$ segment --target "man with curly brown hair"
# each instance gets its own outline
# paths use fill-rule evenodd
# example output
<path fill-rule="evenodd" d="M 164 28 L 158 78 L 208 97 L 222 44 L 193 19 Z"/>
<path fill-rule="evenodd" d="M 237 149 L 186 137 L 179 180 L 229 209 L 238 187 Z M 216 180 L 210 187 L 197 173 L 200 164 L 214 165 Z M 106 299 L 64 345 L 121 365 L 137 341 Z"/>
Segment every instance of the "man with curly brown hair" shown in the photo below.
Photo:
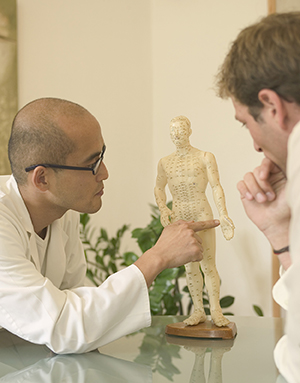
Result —
<path fill-rule="evenodd" d="M 300 11 L 291 13 L 273 14 L 264 18 L 259 22 L 242 30 L 232 45 L 219 71 L 217 78 L 218 95 L 223 98 L 231 98 L 235 111 L 235 118 L 247 127 L 253 139 L 255 150 L 264 153 L 265 157 L 259 167 L 245 175 L 243 180 L 237 183 L 243 205 L 248 216 L 265 235 L 280 260 L 282 276 L 275 286 L 273 292 L 274 297 L 287 311 L 287 321 L 284 335 L 278 343 L 275 350 L 275 361 L 281 373 L 289 383 L 299 383 L 300 371 L 300 204 L 300 35 Z"/>

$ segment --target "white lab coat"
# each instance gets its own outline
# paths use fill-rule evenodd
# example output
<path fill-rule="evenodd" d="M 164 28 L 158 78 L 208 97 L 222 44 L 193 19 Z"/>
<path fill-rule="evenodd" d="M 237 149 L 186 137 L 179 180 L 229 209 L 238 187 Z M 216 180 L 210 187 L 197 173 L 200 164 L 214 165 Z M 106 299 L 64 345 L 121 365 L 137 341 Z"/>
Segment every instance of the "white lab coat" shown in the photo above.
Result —
<path fill-rule="evenodd" d="M 0 325 L 20 337 L 34 343 L 47 345 L 54 353 L 80 353 L 90 351 L 125 335 L 150 325 L 151 319 L 147 286 L 143 275 L 137 267 L 133 265 L 111 276 L 100 287 L 83 287 L 86 267 L 83 249 L 79 237 L 79 214 L 69 210 L 62 218 L 50 224 L 50 236 L 46 256 L 45 276 L 41 274 L 41 269 L 35 236 L 30 217 L 19 191 L 15 179 L 11 176 L 0 176 Z"/>
<path fill-rule="evenodd" d="M 283 308 L 287 310 L 287 319 L 285 329 L 285 334 L 278 343 L 275 349 L 275 359 L 277 367 L 288 383 L 300 383 L 300 285 L 300 189 L 300 159 L 299 155 L 300 147 L 300 122 L 298 122 L 289 138 L 288 149 L 287 175 L 288 181 L 286 190 L 287 200 L 291 210 L 291 219 L 289 237 L 290 253 L 292 264 L 276 284 L 273 291 L 274 298 Z"/>

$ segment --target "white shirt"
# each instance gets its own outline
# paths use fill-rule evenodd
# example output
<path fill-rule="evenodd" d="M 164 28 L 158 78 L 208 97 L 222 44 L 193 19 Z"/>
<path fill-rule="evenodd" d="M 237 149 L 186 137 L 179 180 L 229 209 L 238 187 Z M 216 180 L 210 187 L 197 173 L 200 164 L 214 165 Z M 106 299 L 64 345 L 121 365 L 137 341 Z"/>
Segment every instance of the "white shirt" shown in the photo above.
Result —
<path fill-rule="evenodd" d="M 281 373 L 289 383 L 300 383 L 300 153 L 300 121 L 294 128 L 290 136 L 288 146 L 288 152 L 287 175 L 288 180 L 287 189 L 287 198 L 291 211 L 292 216 L 289 236 L 290 244 L 290 253 L 292 264 L 280 279 L 275 287 L 275 297 L 279 304 L 287 309 L 287 321 L 285 330 L 285 334 L 278 343 L 275 349 L 275 361 L 278 368 Z"/>
<path fill-rule="evenodd" d="M 46 264 L 41 265 L 36 238 L 29 214 L 18 189 L 15 179 L 11 176 L 0 176 L 0 325 L 20 337 L 34 343 L 47 345 L 55 353 L 80 353 L 90 351 L 129 333 L 150 325 L 151 320 L 147 285 L 141 271 L 133 265 L 111 276 L 100 287 L 84 287 L 86 268 L 85 258 L 79 235 L 79 214 L 70 210 L 60 219 L 53 222 L 49 227 L 50 235 L 45 256 Z"/>

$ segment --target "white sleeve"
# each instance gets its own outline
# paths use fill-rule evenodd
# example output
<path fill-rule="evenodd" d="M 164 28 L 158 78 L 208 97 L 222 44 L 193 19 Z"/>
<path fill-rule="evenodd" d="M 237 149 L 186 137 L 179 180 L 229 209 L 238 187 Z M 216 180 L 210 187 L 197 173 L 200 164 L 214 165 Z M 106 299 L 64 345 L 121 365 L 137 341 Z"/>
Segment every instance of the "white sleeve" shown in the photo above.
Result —
<path fill-rule="evenodd" d="M 275 358 L 276 364 L 280 372 L 289 383 L 298 383 L 300 374 L 300 278 L 300 220 L 300 162 L 299 158 L 300 142 L 300 123 L 294 128 L 289 140 L 288 155 L 288 173 L 287 196 L 289 204 L 291 208 L 291 217 L 289 238 L 290 240 L 290 253 L 292 264 L 285 273 L 282 278 L 288 292 L 288 306 L 285 330 L 286 335 L 279 341 L 275 349 Z"/>
<path fill-rule="evenodd" d="M 283 268 L 281 265 L 280 270 L 280 277 L 273 287 L 272 292 L 273 297 L 276 303 L 280 305 L 284 310 L 287 310 L 288 304 L 288 291 L 284 282 L 284 278 L 285 273 Z"/>
<path fill-rule="evenodd" d="M 17 265 L 24 270 L 26 282 L 22 283 L 20 273 L 10 273 L 11 283 L 3 288 L 2 279 L 0 283 L 0 309 L 1 325 L 8 330 L 28 341 L 39 344 L 45 344 L 56 353 L 81 353 L 95 349 L 120 337 L 150 325 L 151 321 L 147 286 L 143 276 L 139 269 L 134 265 L 112 275 L 100 287 L 81 287 L 70 290 L 61 291 L 53 285 L 49 279 L 45 278 L 35 270 L 34 265 L 25 259 L 23 264 Z"/>
<path fill-rule="evenodd" d="M 150 313 L 148 290 L 144 277 L 140 270 L 134 265 L 114 274 L 98 287 L 77 287 L 65 289 L 59 289 L 52 281 L 41 274 L 31 260 L 26 241 L 27 233 L 21 232 L 22 228 L 13 225 L 11 221 L 3 216 L 0 222 L 0 325 L 20 337 L 33 343 L 44 344 L 56 353 L 82 353 L 95 349 L 120 337 L 150 325 L 151 318 Z M 64 248 L 57 245 L 58 236 L 54 236 L 54 247 L 50 253 L 57 259 L 52 265 L 52 275 L 54 279 L 59 274 L 65 274 L 64 258 L 61 253 Z M 72 264 L 76 266 L 77 252 Z M 68 241 L 68 234 L 63 237 Z M 74 285 L 70 278 L 69 283 Z"/>

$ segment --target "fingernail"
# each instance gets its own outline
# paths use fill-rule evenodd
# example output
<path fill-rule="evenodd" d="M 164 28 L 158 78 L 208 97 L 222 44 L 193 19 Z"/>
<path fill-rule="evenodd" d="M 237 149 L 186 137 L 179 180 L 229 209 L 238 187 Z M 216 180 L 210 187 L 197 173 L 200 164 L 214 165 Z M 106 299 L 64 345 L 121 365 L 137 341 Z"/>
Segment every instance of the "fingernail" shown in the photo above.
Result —
<path fill-rule="evenodd" d="M 258 193 L 256 196 L 256 200 L 259 202 L 265 202 L 265 197 L 262 193 Z"/>
<path fill-rule="evenodd" d="M 274 199 L 275 195 L 275 194 L 271 192 L 267 192 L 266 195 L 268 200 L 271 201 Z"/>
<path fill-rule="evenodd" d="M 246 197 L 248 200 L 252 200 L 253 198 L 253 196 L 248 192 L 246 193 Z"/>
<path fill-rule="evenodd" d="M 259 178 L 261 179 L 265 179 L 266 175 L 266 172 L 265 171 L 261 171 L 259 174 Z"/>

